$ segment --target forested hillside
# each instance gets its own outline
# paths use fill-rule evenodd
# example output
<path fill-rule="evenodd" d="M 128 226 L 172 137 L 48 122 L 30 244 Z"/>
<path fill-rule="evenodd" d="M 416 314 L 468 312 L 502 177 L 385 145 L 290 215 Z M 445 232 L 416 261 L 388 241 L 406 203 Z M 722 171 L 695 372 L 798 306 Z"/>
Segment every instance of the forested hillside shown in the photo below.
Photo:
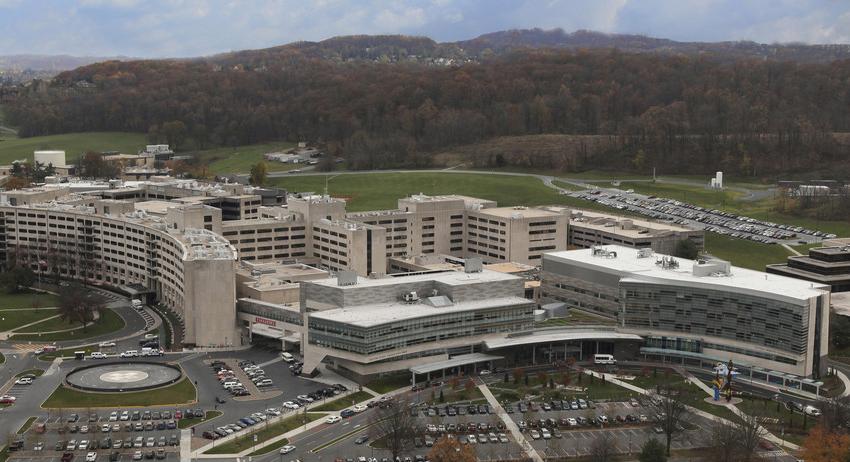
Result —
<path fill-rule="evenodd" d="M 493 137 L 541 134 L 605 135 L 612 141 L 579 148 L 571 159 L 538 162 L 534 165 L 572 170 L 592 167 L 645 170 L 657 165 L 683 173 L 723 170 L 742 175 L 803 171 L 817 165 L 826 169 L 847 169 L 847 150 L 832 133 L 850 131 L 850 60 L 817 65 L 759 60 L 717 61 L 709 58 L 625 53 L 614 50 L 529 50 L 513 52 L 461 66 L 439 66 L 411 63 L 339 62 L 302 53 L 303 44 L 188 61 L 144 61 L 100 63 L 60 74 L 46 91 L 29 93 L 9 106 L 8 114 L 23 136 L 74 131 L 113 130 L 149 132 L 152 139 L 168 141 L 180 148 L 246 144 L 274 140 L 327 142 L 331 152 L 348 157 L 350 167 L 360 169 L 430 165 L 432 152 Z"/>

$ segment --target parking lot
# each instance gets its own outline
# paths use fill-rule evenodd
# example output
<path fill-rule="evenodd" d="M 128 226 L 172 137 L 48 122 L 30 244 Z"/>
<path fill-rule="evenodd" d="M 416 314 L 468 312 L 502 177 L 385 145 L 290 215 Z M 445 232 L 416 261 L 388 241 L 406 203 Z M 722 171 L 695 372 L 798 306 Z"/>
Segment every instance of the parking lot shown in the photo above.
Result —
<path fill-rule="evenodd" d="M 581 199 L 598 203 L 619 210 L 624 210 L 653 218 L 717 233 L 722 235 L 764 243 L 776 243 L 780 242 L 793 243 L 804 242 L 802 243 L 818 242 L 823 239 L 835 238 L 835 235 L 795 226 L 773 223 L 714 209 L 709 209 L 676 200 L 651 196 L 615 189 L 596 189 L 572 192 L 568 195 Z"/>
<path fill-rule="evenodd" d="M 87 455 L 94 451 L 97 455 L 96 460 L 103 461 L 112 459 L 123 460 L 143 459 L 170 460 L 179 460 L 180 431 L 177 427 L 177 421 L 189 412 L 202 414 L 202 410 L 172 409 L 156 410 L 132 410 L 94 411 L 90 413 L 58 412 L 37 419 L 23 436 L 24 450 L 11 453 L 14 460 L 60 460 L 64 454 L 73 454 L 73 460 L 85 460 Z"/>

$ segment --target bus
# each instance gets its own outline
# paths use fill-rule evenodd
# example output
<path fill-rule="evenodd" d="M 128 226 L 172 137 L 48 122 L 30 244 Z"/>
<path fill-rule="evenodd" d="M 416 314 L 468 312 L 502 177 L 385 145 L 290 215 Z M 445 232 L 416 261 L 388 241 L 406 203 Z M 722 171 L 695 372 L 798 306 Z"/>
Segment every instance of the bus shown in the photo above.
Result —
<path fill-rule="evenodd" d="M 618 362 L 614 359 L 613 355 L 607 354 L 595 354 L 593 358 L 595 365 L 614 365 Z"/>

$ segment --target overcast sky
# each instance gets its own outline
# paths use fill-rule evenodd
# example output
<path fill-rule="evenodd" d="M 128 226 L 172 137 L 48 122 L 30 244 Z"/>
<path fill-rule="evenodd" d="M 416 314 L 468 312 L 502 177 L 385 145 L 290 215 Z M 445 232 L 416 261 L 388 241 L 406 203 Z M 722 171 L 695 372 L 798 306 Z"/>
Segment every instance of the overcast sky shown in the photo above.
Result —
<path fill-rule="evenodd" d="M 635 33 L 683 41 L 753 40 L 760 42 L 850 43 L 850 0 L 398 0 L 207 0 L 0 0 L 0 55 L 29 53 L 38 54 L 67 54 L 84 56 L 183 57 L 204 55 L 234 50 L 268 47 L 301 40 L 315 41 L 338 35 L 363 34 L 396 34 L 425 35 L 440 41 L 467 39 L 484 33 L 514 28 L 562 28 L 569 32 L 580 29 L 619 33 Z"/>

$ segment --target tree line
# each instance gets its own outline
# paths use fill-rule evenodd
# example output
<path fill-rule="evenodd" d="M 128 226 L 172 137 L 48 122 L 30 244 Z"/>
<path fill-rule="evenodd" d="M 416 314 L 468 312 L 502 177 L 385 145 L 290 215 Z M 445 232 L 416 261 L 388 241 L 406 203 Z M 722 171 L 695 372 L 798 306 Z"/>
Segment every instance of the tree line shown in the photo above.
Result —
<path fill-rule="evenodd" d="M 577 150 L 571 160 L 543 158 L 535 166 L 571 170 L 598 168 L 644 171 L 661 166 L 667 171 L 702 173 L 721 169 L 736 175 L 760 176 L 786 172 L 810 172 L 814 164 L 830 172 L 847 171 L 848 148 L 834 133 L 850 130 L 850 60 L 819 64 L 745 60 L 722 62 L 700 57 L 677 57 L 622 53 L 616 50 L 593 51 L 529 50 L 504 54 L 474 64 L 439 67 L 411 63 L 333 62 L 301 55 L 295 47 L 257 57 L 246 51 L 236 56 L 254 64 L 250 69 L 232 64 L 235 55 L 228 55 L 226 66 L 213 60 L 105 62 L 59 74 L 46 91 L 25 93 L 9 105 L 8 116 L 24 136 L 97 130 L 122 130 L 148 133 L 152 141 L 173 141 L 183 150 L 242 145 L 275 140 L 308 141 L 326 144 L 330 155 L 345 156 L 351 169 L 429 166 L 434 152 L 499 136 L 555 134 L 608 136 L 611 142 Z M 95 84 L 95 91 L 73 91 L 80 80 Z"/>

